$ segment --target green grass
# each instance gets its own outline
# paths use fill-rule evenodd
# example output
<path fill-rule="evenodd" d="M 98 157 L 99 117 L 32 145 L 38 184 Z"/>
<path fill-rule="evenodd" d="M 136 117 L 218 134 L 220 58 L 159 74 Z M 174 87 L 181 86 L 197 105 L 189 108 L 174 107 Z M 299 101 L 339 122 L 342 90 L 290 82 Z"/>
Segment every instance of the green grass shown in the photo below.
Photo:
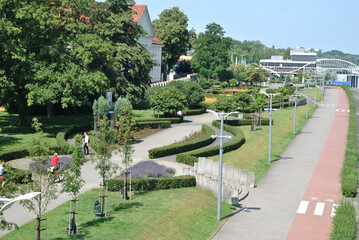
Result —
<path fill-rule="evenodd" d="M 313 100 L 315 97 L 315 89 L 314 87 L 310 87 L 309 90 L 309 95 Z M 298 92 L 304 95 L 305 96 L 307 96 L 308 92 L 308 89 L 307 88 L 303 88 L 298 91 Z M 317 88 L 317 94 L 316 92 L 317 100 L 317 101 L 321 100 L 319 99 L 320 93 L 319 94 L 320 90 L 321 89 Z M 323 97 L 322 93 L 321 96 L 322 97 Z"/>
<path fill-rule="evenodd" d="M 333 218 L 332 231 L 330 235 L 330 239 L 333 240 L 355 240 L 356 238 L 356 212 L 355 208 L 352 203 L 346 200 L 345 200 L 337 207 L 335 216 Z"/>
<path fill-rule="evenodd" d="M 208 239 L 221 223 L 216 220 L 216 199 L 211 192 L 200 188 L 183 188 L 181 189 L 176 189 L 157 191 L 135 195 L 131 201 L 126 201 L 120 200 L 120 193 L 116 192 L 109 192 L 108 206 L 109 216 L 105 218 L 95 217 L 93 214 L 94 203 L 98 198 L 98 190 L 94 189 L 84 194 L 80 195 L 79 208 L 79 236 L 67 236 L 66 231 L 68 220 L 68 214 L 69 206 L 68 202 L 47 213 L 48 224 L 47 239 L 139 239 Z M 31 221 L 5 236 L 1 239 L 34 239 L 35 233 L 35 221 Z M 226 203 L 222 203 L 222 218 L 224 219 L 233 212 L 234 207 Z"/>
<path fill-rule="evenodd" d="M 17 135 L 16 137 L 10 138 L 4 140 L 0 140 L 0 152 L 5 153 L 9 151 L 17 150 L 27 148 L 32 144 L 31 140 L 36 134 L 31 127 L 32 119 L 33 117 L 37 117 L 43 125 L 43 131 L 47 142 L 50 146 L 54 146 L 56 142 L 55 138 L 57 133 L 75 125 L 83 125 L 87 124 L 92 125 L 93 123 L 93 119 L 92 115 L 78 115 L 60 116 L 56 116 L 50 119 L 45 116 L 28 116 L 27 117 L 28 126 L 19 126 L 16 124 L 18 120 L 18 114 L 10 114 L 6 112 L 0 112 L 0 124 L 2 131 L 0 134 L 0 136 Z"/>
<path fill-rule="evenodd" d="M 241 126 L 245 136 L 246 141 L 239 149 L 223 154 L 223 161 L 225 164 L 253 172 L 255 172 L 255 183 L 263 176 L 270 166 L 268 162 L 268 156 L 269 126 L 261 126 L 255 131 L 250 131 L 251 126 Z M 293 134 L 294 108 L 286 108 L 286 109 L 271 112 L 274 124 L 272 126 L 272 143 L 271 156 L 272 162 L 277 160 L 282 153 L 295 137 Z M 300 131 L 307 121 L 306 116 L 306 105 L 297 108 L 297 115 L 296 134 Z M 311 116 L 314 111 L 314 106 L 310 103 L 309 116 Z M 219 162 L 219 155 L 217 155 L 209 158 Z M 265 112 L 263 114 L 263 118 L 269 118 L 269 113 Z"/>

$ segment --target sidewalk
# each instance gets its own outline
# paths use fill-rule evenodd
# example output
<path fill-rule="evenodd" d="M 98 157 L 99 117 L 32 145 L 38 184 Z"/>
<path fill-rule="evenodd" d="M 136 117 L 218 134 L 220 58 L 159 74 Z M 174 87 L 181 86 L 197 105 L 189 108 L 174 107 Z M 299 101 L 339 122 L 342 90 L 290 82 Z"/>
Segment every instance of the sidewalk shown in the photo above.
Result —
<path fill-rule="evenodd" d="M 338 106 L 338 95 L 337 88 L 327 87 L 324 99 L 306 125 L 278 160 L 264 177 L 251 192 L 247 198 L 241 202 L 238 210 L 218 231 L 212 239 L 244 239 L 248 240 L 269 239 L 286 239 L 304 195 L 308 186 L 326 143 L 331 129 L 341 130 L 341 125 L 333 125 L 334 118 L 339 114 L 343 114 L 342 110 L 347 110 L 349 107 L 347 102 L 340 102 Z M 319 171 L 322 176 L 320 184 L 330 188 L 329 183 L 325 184 L 325 172 Z M 311 197 L 316 200 L 317 195 L 321 195 L 322 188 L 316 188 Z M 328 209 L 332 209 L 333 202 L 325 202 L 323 208 Z M 318 239 L 316 238 L 308 238 L 296 235 L 300 239 Z M 333 148 L 332 152 L 344 150 Z M 306 228 L 301 228 L 302 233 L 306 233 Z M 344 115 L 338 118 L 350 119 Z M 332 134 L 330 140 L 336 140 Z M 317 220 L 324 216 L 317 215 Z M 342 130 L 346 133 L 345 125 Z M 343 108 L 337 111 L 337 107 Z M 336 169 L 338 175 L 340 170 Z M 338 201 L 337 195 L 334 199 Z M 339 148 L 344 148 L 341 144 Z"/>

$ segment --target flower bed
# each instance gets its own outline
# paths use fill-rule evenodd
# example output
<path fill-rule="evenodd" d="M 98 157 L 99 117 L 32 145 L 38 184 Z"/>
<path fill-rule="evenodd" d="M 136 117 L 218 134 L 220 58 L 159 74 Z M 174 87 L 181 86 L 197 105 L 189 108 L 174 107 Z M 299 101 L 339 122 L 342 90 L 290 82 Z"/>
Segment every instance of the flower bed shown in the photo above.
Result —
<path fill-rule="evenodd" d="M 51 162 L 51 158 L 53 157 L 49 157 L 47 161 L 47 163 L 43 163 L 38 161 L 39 162 L 34 162 L 34 161 L 29 164 L 29 169 L 33 171 L 33 170 L 38 169 L 42 171 L 46 171 L 49 167 L 50 169 Z M 64 164 L 60 164 L 60 168 L 63 170 L 69 169 L 72 165 L 73 161 L 72 162 L 72 158 L 73 157 L 65 155 L 67 156 L 63 156 L 59 157 L 60 159 Z"/>
<path fill-rule="evenodd" d="M 176 171 L 172 168 L 168 168 L 153 161 L 142 161 L 128 168 L 128 171 L 131 171 L 132 177 L 132 178 L 136 179 L 140 179 L 158 177 L 166 177 L 173 176 L 175 172 Z M 120 176 L 117 178 L 121 178 L 123 174 L 123 171 Z"/>

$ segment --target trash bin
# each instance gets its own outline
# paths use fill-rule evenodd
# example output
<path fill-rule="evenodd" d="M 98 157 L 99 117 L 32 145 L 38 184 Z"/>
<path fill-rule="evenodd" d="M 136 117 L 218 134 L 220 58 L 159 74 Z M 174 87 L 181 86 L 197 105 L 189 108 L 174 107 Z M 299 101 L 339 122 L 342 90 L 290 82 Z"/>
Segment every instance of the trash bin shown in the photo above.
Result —
<path fill-rule="evenodd" d="M 68 223 L 67 232 L 68 234 L 69 230 L 69 226 L 70 228 L 70 233 L 71 235 L 76 234 L 76 229 L 77 229 L 74 218 L 71 218 L 71 220 L 69 224 Z"/>
<path fill-rule="evenodd" d="M 99 201 L 97 199 L 94 205 L 94 214 L 97 216 L 102 216 L 101 205 Z"/>

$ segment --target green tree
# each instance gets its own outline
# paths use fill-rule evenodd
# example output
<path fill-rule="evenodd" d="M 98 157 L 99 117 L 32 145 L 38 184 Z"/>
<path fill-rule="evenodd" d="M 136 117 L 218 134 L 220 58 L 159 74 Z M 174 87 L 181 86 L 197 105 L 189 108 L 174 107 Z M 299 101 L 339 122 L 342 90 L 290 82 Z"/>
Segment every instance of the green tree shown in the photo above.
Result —
<path fill-rule="evenodd" d="M 252 100 L 252 98 L 249 94 L 242 92 L 240 92 L 233 95 L 233 97 L 234 101 L 243 113 L 246 107 L 249 107 Z"/>
<path fill-rule="evenodd" d="M 236 64 L 232 64 L 228 67 L 228 71 L 230 71 L 233 76 L 239 83 L 244 82 L 246 81 L 247 77 L 246 66 L 242 64 L 234 65 Z"/>
<path fill-rule="evenodd" d="M 166 81 L 166 77 L 169 72 L 177 62 L 180 56 L 185 53 L 189 46 L 189 33 L 187 29 L 188 23 L 188 18 L 177 6 L 172 8 L 163 10 L 159 16 L 159 19 L 154 20 L 152 24 L 156 37 L 165 45 L 162 49 L 162 72 L 166 74 L 164 74 L 164 81 Z"/>
<path fill-rule="evenodd" d="M 269 73 L 260 67 L 258 67 L 254 65 L 250 65 L 246 67 L 247 76 L 247 80 L 252 86 L 252 84 L 256 84 L 258 83 L 267 81 L 267 77 L 269 77 Z"/>
<path fill-rule="evenodd" d="M 220 96 L 216 102 L 215 102 L 211 105 L 211 109 L 212 109 L 217 112 L 222 112 L 229 113 L 237 110 L 238 106 L 233 97 L 231 96 Z"/>
<path fill-rule="evenodd" d="M 81 176 L 81 168 L 85 159 L 82 151 L 81 142 L 82 137 L 78 134 L 75 138 L 76 142 L 74 146 L 72 146 L 72 165 L 70 169 L 65 172 L 65 177 L 62 183 L 62 188 L 61 193 L 66 192 L 71 196 L 72 200 L 70 200 L 70 207 L 69 216 L 70 214 L 69 221 L 68 234 L 70 234 L 71 228 L 71 217 L 75 223 L 75 218 L 78 226 L 78 213 L 79 213 L 78 208 L 78 197 L 81 188 L 85 183 Z M 78 234 L 78 228 L 77 226 L 75 234 Z"/>
<path fill-rule="evenodd" d="M 33 122 L 32 126 L 35 130 L 37 132 L 36 136 L 32 139 L 32 143 L 29 149 L 29 154 L 33 161 L 34 165 L 33 173 L 37 176 L 35 180 L 29 184 L 25 185 L 22 191 L 27 193 L 34 192 L 41 192 L 41 195 L 31 200 L 23 201 L 22 204 L 30 211 L 36 214 L 36 234 L 35 239 L 40 239 L 41 233 L 40 228 L 41 219 L 42 215 L 46 212 L 48 206 L 51 201 L 57 198 L 57 189 L 51 176 L 49 176 L 45 168 L 47 163 L 50 152 L 48 144 L 43 139 L 42 124 L 36 119 L 38 118 L 33 118 Z"/>
<path fill-rule="evenodd" d="M 159 88 L 156 92 L 151 95 L 150 96 L 150 104 L 152 108 L 156 111 L 162 111 L 167 116 L 172 115 L 170 114 L 175 114 L 177 111 L 185 109 L 188 105 L 185 95 L 176 88 L 168 86 L 170 87 L 165 87 Z"/>
<path fill-rule="evenodd" d="M 175 87 L 181 92 L 185 94 L 189 109 L 190 108 L 194 108 L 198 106 L 200 102 L 204 101 L 205 99 L 204 92 L 200 84 L 196 82 L 192 81 L 171 81 L 167 86 Z"/>
<path fill-rule="evenodd" d="M 195 55 L 191 61 L 191 66 L 194 71 L 199 73 L 200 78 L 204 78 L 208 79 L 213 78 L 221 80 L 226 79 L 228 76 L 227 68 L 230 63 L 229 53 L 230 43 L 230 39 L 224 37 L 224 32 L 223 28 L 219 25 L 215 23 L 211 23 L 206 26 L 206 30 L 204 33 L 200 33 L 195 43 L 194 47 Z"/>

